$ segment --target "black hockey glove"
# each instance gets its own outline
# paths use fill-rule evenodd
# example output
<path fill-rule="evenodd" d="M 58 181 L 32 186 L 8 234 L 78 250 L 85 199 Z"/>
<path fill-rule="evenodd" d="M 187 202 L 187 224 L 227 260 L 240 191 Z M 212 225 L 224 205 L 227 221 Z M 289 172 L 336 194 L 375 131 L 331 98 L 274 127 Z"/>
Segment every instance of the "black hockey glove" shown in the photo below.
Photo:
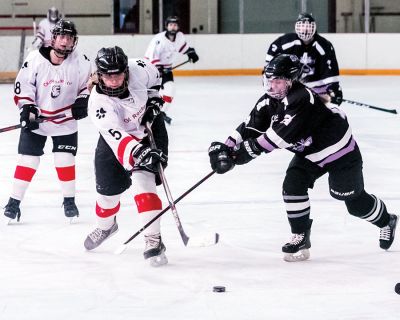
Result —
<path fill-rule="evenodd" d="M 232 150 L 231 148 L 224 144 L 219 142 L 212 142 L 210 148 L 209 146 L 208 152 L 210 159 L 210 163 L 212 168 L 215 172 L 219 174 L 223 174 L 234 168 L 235 164 L 231 156 Z"/>
<path fill-rule="evenodd" d="M 261 148 L 256 140 L 256 139 L 251 138 L 247 140 L 246 140 L 241 143 L 240 144 L 238 149 L 235 148 L 234 151 L 233 156 L 235 164 L 241 165 L 245 164 L 254 159 L 261 154 Z"/>
<path fill-rule="evenodd" d="M 339 84 L 340 83 L 333 83 L 327 87 L 327 92 L 331 99 L 331 103 L 339 105 L 341 104 L 343 99 L 343 95 L 342 90 Z"/>
<path fill-rule="evenodd" d="M 199 58 L 194 48 L 190 48 L 189 46 L 189 48 L 185 53 L 185 55 L 186 53 L 189 59 L 192 63 L 196 63 L 199 59 Z"/>
<path fill-rule="evenodd" d="M 76 99 L 74 103 L 71 108 L 73 118 L 76 120 L 79 120 L 84 118 L 88 116 L 88 105 L 89 95 L 85 94 L 80 94 Z"/>
<path fill-rule="evenodd" d="M 150 147 L 140 144 L 133 150 L 132 155 L 136 166 L 138 167 L 154 173 L 158 173 L 158 165 L 160 162 L 165 169 L 166 164 L 167 166 L 168 157 L 162 150 L 158 149 L 151 149 Z"/>
<path fill-rule="evenodd" d="M 163 99 L 159 97 L 151 97 L 153 98 L 149 98 L 146 104 L 146 110 L 142 119 L 141 124 L 145 126 L 146 122 L 152 123 L 158 114 L 159 115 L 162 111 L 160 110 L 164 103 Z"/>
<path fill-rule="evenodd" d="M 35 130 L 39 128 L 39 123 L 35 121 L 38 119 L 39 115 L 39 109 L 33 104 L 26 104 L 22 106 L 22 110 L 20 114 L 20 120 L 21 126 L 23 129 L 30 130 Z"/>

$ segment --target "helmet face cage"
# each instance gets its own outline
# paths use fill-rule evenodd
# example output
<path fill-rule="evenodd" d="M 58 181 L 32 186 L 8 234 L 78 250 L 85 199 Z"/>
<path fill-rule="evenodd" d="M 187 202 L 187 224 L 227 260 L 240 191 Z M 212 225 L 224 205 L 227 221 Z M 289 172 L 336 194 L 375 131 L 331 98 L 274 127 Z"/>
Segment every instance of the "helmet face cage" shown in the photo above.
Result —
<path fill-rule="evenodd" d="M 263 78 L 263 86 L 267 94 L 273 98 L 280 100 L 287 96 L 287 94 L 292 85 L 293 81 L 289 79 L 282 77 L 277 77 L 273 76 L 269 77 L 264 73 Z M 284 83 L 282 87 L 273 86 L 272 84 L 273 80 L 278 80 L 276 79 L 284 80 Z"/>
<path fill-rule="evenodd" d="M 100 49 L 95 60 L 99 82 L 99 87 L 106 95 L 111 96 L 118 96 L 125 92 L 128 86 L 129 76 L 128 59 L 121 48 L 116 46 L 117 47 L 104 48 Z M 105 74 L 109 75 L 116 74 L 121 74 L 121 72 L 125 74 L 123 83 L 118 88 L 113 88 L 106 86 L 102 77 Z"/>
<path fill-rule="evenodd" d="M 52 30 L 52 40 L 51 45 L 54 50 L 58 53 L 62 55 L 67 55 L 71 53 L 75 50 L 78 41 L 77 32 L 77 31 L 73 22 L 66 20 L 61 19 L 57 22 L 55 26 Z M 66 35 L 67 35 L 71 36 L 72 39 L 73 37 L 73 42 L 72 46 L 63 48 L 59 48 L 55 47 L 55 43 L 57 38 L 57 36 Z"/>
<path fill-rule="evenodd" d="M 299 38 L 304 41 L 310 41 L 313 37 L 316 31 L 316 25 L 315 21 L 301 20 L 296 22 L 295 27 L 295 31 Z"/>

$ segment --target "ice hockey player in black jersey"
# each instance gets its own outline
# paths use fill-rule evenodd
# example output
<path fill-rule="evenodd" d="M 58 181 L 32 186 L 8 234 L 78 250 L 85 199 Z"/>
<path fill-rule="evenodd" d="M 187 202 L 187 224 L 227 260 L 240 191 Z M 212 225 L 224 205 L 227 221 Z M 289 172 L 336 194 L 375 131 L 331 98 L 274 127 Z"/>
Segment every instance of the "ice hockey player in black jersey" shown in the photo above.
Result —
<path fill-rule="evenodd" d="M 313 187 L 315 181 L 324 174 L 329 173 L 329 190 L 332 197 L 345 202 L 348 212 L 352 215 L 368 221 L 380 228 L 380 247 L 386 250 L 390 248 L 394 239 L 397 215 L 389 214 L 383 201 L 376 196 L 366 192 L 364 188 L 361 154 L 344 113 L 335 107 L 330 108 L 321 101 L 317 94 L 298 81 L 300 73 L 300 62 L 295 55 L 282 54 L 272 59 L 264 71 L 263 77 L 266 94 L 261 97 L 245 122 L 241 123 L 225 143 L 213 142 L 208 150 L 212 169 L 221 174 L 230 170 L 236 165 L 244 165 L 263 153 L 268 153 L 276 149 L 287 149 L 295 154 L 287 169 L 283 185 L 283 198 L 286 208 L 288 220 L 293 234 L 291 240 L 282 247 L 285 260 L 290 262 L 309 259 L 311 223 L 308 189 Z"/>
<path fill-rule="evenodd" d="M 267 51 L 266 60 L 267 65 L 273 57 L 283 53 L 296 55 L 299 59 L 302 66 L 300 80 L 302 82 L 323 98 L 324 102 L 329 102 L 340 105 L 343 97 L 342 90 L 339 84 L 339 69 L 334 49 L 331 43 L 326 39 L 317 33 L 317 28 L 315 20 L 311 14 L 307 13 L 301 13 L 298 17 L 295 26 L 295 33 L 288 33 L 281 36 L 272 43 Z"/>

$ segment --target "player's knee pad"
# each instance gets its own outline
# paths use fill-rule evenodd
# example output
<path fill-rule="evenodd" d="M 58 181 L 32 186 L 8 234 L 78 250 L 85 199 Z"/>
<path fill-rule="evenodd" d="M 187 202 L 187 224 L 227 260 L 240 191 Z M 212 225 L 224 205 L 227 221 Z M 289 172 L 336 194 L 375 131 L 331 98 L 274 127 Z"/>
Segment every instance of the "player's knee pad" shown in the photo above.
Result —
<path fill-rule="evenodd" d="M 362 217 L 372 210 L 375 205 L 375 200 L 371 195 L 367 193 L 363 190 L 358 196 L 354 197 L 344 200 L 348 211 L 351 215 L 358 217 Z"/>

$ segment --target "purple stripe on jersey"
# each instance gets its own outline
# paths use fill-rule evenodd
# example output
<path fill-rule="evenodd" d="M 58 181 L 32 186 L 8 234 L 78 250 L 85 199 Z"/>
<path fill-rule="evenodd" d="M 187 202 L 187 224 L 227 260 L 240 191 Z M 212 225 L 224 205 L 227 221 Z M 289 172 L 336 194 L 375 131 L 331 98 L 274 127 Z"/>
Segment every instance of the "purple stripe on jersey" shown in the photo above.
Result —
<path fill-rule="evenodd" d="M 273 145 L 266 136 L 266 134 L 263 134 L 257 138 L 257 142 L 259 143 L 262 148 L 269 152 L 274 151 L 272 150 L 276 149 L 276 146 Z"/>
<path fill-rule="evenodd" d="M 181 47 L 179 50 L 180 53 L 182 50 L 183 50 L 187 43 L 185 42 Z"/>
<path fill-rule="evenodd" d="M 318 163 L 318 166 L 322 167 L 327 164 L 332 162 L 340 158 L 350 152 L 354 150 L 356 144 L 354 138 L 352 137 L 350 142 L 347 147 L 344 148 L 329 156 L 322 161 L 323 162 Z"/>
<path fill-rule="evenodd" d="M 229 136 L 227 140 L 225 141 L 225 145 L 227 145 L 227 146 L 232 148 L 236 146 L 236 140 Z"/>

